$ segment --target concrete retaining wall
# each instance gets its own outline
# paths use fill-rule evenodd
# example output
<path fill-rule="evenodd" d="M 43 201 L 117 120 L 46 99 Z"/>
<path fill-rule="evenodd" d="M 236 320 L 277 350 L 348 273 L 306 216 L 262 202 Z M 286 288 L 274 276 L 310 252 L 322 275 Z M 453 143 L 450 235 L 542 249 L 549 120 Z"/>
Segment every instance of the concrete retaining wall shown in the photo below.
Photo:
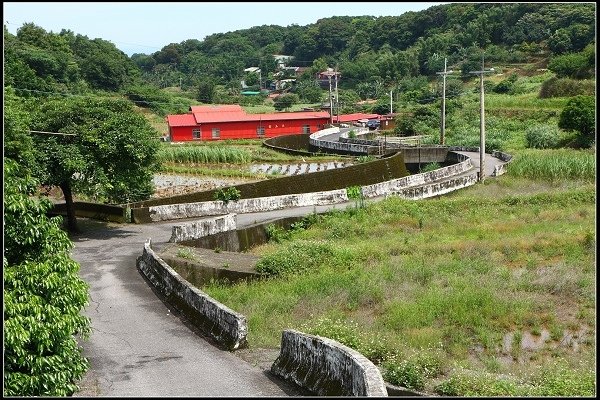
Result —
<path fill-rule="evenodd" d="M 280 354 L 271 367 L 271 371 L 275 374 L 293 382 L 321 396 L 371 396 L 382 397 L 388 395 L 384 381 L 378 368 L 364 356 L 352 349 L 330 339 L 306 334 L 292 330 L 285 330 L 282 334 L 282 338 Z"/>
<path fill-rule="evenodd" d="M 476 184 L 478 180 L 478 171 L 473 171 L 472 173 L 445 181 L 431 184 L 424 186 L 409 187 L 391 192 L 389 195 L 396 195 L 405 198 L 415 200 L 438 196 L 452 191 Z"/>
<path fill-rule="evenodd" d="M 149 240 L 144 246 L 143 254 L 136 261 L 137 268 L 166 298 L 169 303 L 185 314 L 192 323 L 220 343 L 233 350 L 246 346 L 247 342 L 246 338 L 248 330 L 246 317 L 232 310 L 208 296 L 183 278 L 160 258 L 151 248 Z"/>
<path fill-rule="evenodd" d="M 341 203 L 348 201 L 346 189 L 339 189 L 330 191 L 256 198 L 242 199 L 235 201 L 230 201 L 226 203 L 222 201 L 213 201 L 189 203 L 178 204 L 149 207 L 150 217 L 153 222 L 185 218 L 189 218 L 234 213 L 247 213 L 267 211 L 287 208 L 317 205 L 325 205 Z"/>
<path fill-rule="evenodd" d="M 456 164 L 420 174 L 413 175 L 376 184 L 364 186 L 361 189 L 363 197 L 370 198 L 398 192 L 404 189 L 429 183 L 436 181 L 436 180 L 460 174 L 472 168 L 472 163 L 470 158 L 466 158 L 466 160 Z"/>
<path fill-rule="evenodd" d="M 499 176 L 507 172 L 507 168 L 509 163 L 512 159 L 512 155 L 498 151 L 492 151 L 492 156 L 497 158 L 505 162 L 505 163 L 500 165 L 496 165 L 492 174 L 492 176 Z"/>
<path fill-rule="evenodd" d="M 233 213 L 214 218 L 202 220 L 186 224 L 174 225 L 172 229 L 172 235 L 168 242 L 179 242 L 197 239 L 205 236 L 227 231 L 234 230 L 237 228 L 236 218 L 237 214 Z"/>

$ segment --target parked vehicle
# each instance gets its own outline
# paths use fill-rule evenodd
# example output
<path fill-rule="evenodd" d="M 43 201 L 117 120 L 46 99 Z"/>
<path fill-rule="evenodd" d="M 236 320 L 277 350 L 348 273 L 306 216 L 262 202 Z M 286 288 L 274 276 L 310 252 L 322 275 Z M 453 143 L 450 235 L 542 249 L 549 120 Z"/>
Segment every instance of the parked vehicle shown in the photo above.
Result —
<path fill-rule="evenodd" d="M 380 126 L 380 121 L 377 119 L 370 119 L 372 120 L 368 120 L 367 124 L 366 124 L 369 129 L 378 129 Z"/>

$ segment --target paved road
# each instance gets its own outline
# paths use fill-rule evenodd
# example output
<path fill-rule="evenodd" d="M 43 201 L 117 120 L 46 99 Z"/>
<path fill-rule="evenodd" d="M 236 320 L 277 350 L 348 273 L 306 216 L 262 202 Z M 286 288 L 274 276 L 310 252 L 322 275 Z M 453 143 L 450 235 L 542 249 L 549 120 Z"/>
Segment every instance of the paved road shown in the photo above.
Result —
<path fill-rule="evenodd" d="M 89 220 L 81 220 L 82 233 L 72 237 L 74 244 L 73 256 L 81 265 L 80 275 L 90 286 L 91 303 L 84 312 L 91 318 L 93 331 L 89 340 L 82 342 L 84 354 L 90 361 L 91 367 L 82 384 L 82 390 L 75 396 L 201 396 L 231 396 L 242 397 L 275 396 L 301 396 L 297 388 L 272 376 L 266 371 L 243 360 L 235 354 L 219 348 L 189 325 L 167 304 L 163 303 L 136 269 L 136 259 L 142 252 L 144 242 L 151 237 L 154 249 L 160 250 L 169 239 L 174 221 L 149 224 L 107 224 Z M 238 215 L 237 222 L 240 227 L 286 216 L 299 216 L 336 208 L 341 209 L 355 204 L 351 202 L 332 206 L 306 207 Z M 493 158 L 487 162 L 486 172 L 493 171 Z M 478 169 L 478 153 L 465 153 L 471 155 Z"/>
<path fill-rule="evenodd" d="M 171 396 L 227 396 L 246 397 L 299 395 L 294 387 L 271 376 L 259 367 L 251 365 L 232 353 L 218 348 L 188 325 L 167 305 L 160 300 L 136 269 L 135 260 L 142 252 L 144 242 L 150 237 L 158 245 L 169 240 L 172 224 L 118 225 L 97 229 L 100 223 L 88 221 L 83 233 L 73 238 L 75 245 L 73 256 L 81 265 L 81 276 L 90 286 L 91 302 L 84 313 L 91 318 L 93 331 L 89 340 L 83 342 L 84 354 L 90 361 L 91 367 L 82 384 L 82 390 L 75 396 L 134 396 L 138 397 Z"/>

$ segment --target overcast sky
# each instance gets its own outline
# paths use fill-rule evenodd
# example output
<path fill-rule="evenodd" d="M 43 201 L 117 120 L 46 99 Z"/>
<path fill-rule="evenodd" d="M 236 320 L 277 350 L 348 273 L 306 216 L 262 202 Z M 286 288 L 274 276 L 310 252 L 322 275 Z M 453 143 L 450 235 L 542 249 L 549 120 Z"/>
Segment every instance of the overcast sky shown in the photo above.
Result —
<path fill-rule="evenodd" d="M 316 22 L 318 19 L 335 16 L 397 16 L 409 11 L 420 11 L 441 3 L 415 2 L 411 3 L 391 2 L 320 2 L 199 2 L 185 3 L 115 2 L 70 3 L 62 2 L 3 2 L 4 23 L 10 33 L 15 34 L 18 28 L 27 22 L 32 22 L 46 30 L 58 33 L 63 29 L 68 29 L 77 34 L 87 35 L 90 39 L 99 38 L 110 41 L 127 54 L 140 53 L 150 54 L 171 43 L 179 43 L 188 39 L 202 40 L 207 36 L 214 33 L 223 33 L 263 25 L 287 26 L 294 24 L 302 26 Z"/>

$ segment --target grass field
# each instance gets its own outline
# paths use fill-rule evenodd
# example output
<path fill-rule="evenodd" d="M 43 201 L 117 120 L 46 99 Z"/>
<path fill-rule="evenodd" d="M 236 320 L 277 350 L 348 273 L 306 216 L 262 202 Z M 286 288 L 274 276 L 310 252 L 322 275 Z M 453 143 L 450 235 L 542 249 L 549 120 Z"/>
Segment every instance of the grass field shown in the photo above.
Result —
<path fill-rule="evenodd" d="M 463 394 L 461 385 L 472 385 L 471 395 L 551 395 L 557 390 L 563 395 L 591 395 L 595 389 L 595 266 L 595 185 L 589 181 L 537 182 L 509 175 L 485 185 L 463 190 L 448 197 L 417 202 L 392 198 L 361 209 L 327 215 L 308 229 L 295 231 L 289 239 L 267 244 L 253 251 L 262 256 L 259 267 L 272 273 L 272 278 L 259 282 L 228 286 L 215 283 L 204 288 L 208 294 L 248 317 L 250 347 L 277 347 L 281 330 L 290 328 L 330 337 L 358 350 L 384 369 L 388 380 L 401 385 L 440 394 Z M 570 380 L 546 382 L 539 380 L 548 375 L 568 376 Z"/>

